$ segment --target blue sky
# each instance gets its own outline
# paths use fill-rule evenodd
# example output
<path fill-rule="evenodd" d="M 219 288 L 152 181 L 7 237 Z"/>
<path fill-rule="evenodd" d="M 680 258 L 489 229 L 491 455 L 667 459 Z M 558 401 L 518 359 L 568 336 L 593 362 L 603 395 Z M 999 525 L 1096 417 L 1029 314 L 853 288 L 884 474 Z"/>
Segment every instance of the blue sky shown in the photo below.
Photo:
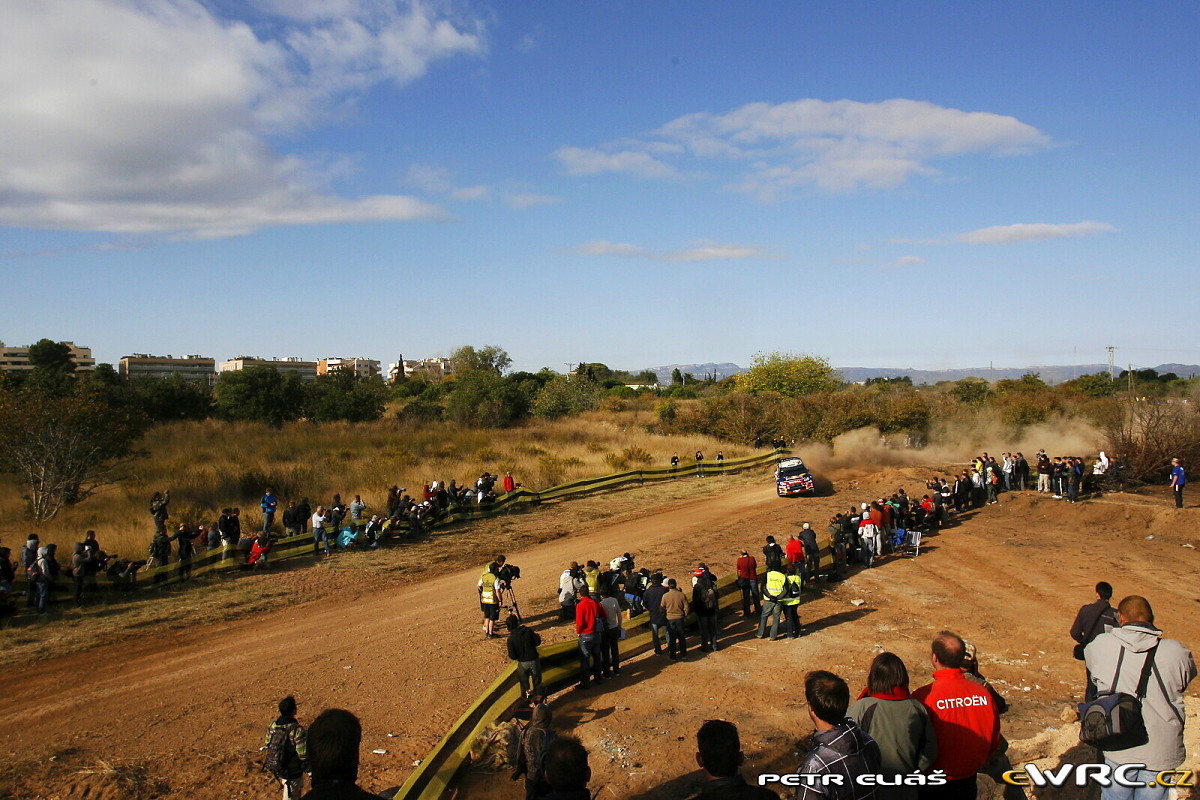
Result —
<path fill-rule="evenodd" d="M 1119 363 L 1200 362 L 1191 313 L 1198 287 L 1197 3 L 576 2 L 399 2 L 392 0 L 11 0 L 0 7 L 0 270 L 7 300 L 0 338 L 13 345 L 48 337 L 89 345 L 103 362 L 131 353 L 395 358 L 446 354 L 461 344 L 504 346 L 519 369 L 558 368 L 582 359 L 625 368 L 717 360 L 748 364 L 755 352 L 781 350 L 823 355 L 838 365 L 932 368 L 1102 362 L 1111 343 Z"/>

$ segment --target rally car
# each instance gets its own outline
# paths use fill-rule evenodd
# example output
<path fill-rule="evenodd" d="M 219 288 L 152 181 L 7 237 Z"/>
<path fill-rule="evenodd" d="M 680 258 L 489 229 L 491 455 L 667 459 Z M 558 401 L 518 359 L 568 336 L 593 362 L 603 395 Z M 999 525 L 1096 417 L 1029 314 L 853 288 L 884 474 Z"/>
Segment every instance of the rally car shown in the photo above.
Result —
<path fill-rule="evenodd" d="M 782 497 L 799 496 L 810 496 L 816 494 L 814 478 L 800 458 L 796 457 L 780 459 L 774 474 L 778 495 Z"/>

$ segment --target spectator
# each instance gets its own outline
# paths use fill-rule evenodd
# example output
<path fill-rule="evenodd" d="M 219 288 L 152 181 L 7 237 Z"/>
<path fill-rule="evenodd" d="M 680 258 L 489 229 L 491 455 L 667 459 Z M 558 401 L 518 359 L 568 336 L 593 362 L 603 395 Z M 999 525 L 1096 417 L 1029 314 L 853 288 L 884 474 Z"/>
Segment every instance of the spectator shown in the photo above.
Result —
<path fill-rule="evenodd" d="M 84 584 L 90 566 L 94 560 L 92 553 L 85 547 L 84 543 L 80 542 L 74 545 L 72 560 L 72 575 L 74 586 L 74 601 L 78 606 L 81 602 Z"/>
<path fill-rule="evenodd" d="M 362 524 L 363 514 L 368 507 L 366 503 L 362 500 L 360 495 L 356 494 L 354 499 L 349 506 L 349 513 L 352 527 L 356 534 Z"/>
<path fill-rule="evenodd" d="M 723 467 L 724 458 L 723 451 L 719 450 L 716 455 L 715 458 L 716 465 L 719 469 Z"/>
<path fill-rule="evenodd" d="M 36 599 L 36 610 L 38 614 L 43 615 L 47 613 L 47 607 L 50 595 L 60 571 L 56 558 L 56 546 L 54 542 L 40 547 L 37 551 L 37 557 L 32 566 L 27 572 L 30 584 L 35 587 Z"/>
<path fill-rule="evenodd" d="M 365 527 L 366 540 L 369 547 L 376 548 L 380 545 L 383 523 L 379 515 L 373 515 Z"/>
<path fill-rule="evenodd" d="M 679 464 L 680 460 L 678 453 L 674 453 L 671 458 L 670 461 L 672 469 L 673 470 L 677 469 Z"/>
<path fill-rule="evenodd" d="M 787 634 L 789 638 L 794 639 L 798 638 L 803 634 L 798 614 L 798 608 L 803 590 L 802 565 L 793 563 L 787 566 L 783 596 L 778 602 L 783 608 L 784 615 L 787 622 Z"/>
<path fill-rule="evenodd" d="M 601 649 L 603 673 L 606 677 L 620 675 L 620 669 L 619 642 L 622 634 L 621 621 L 621 610 L 619 601 L 614 596 L 610 584 L 605 583 L 600 586 L 600 604 L 604 614 L 605 623 L 600 645 Z"/>
<path fill-rule="evenodd" d="M 1080 608 L 1070 630 L 1070 635 L 1077 643 L 1074 649 L 1074 657 L 1082 662 L 1085 657 L 1085 647 L 1100 635 L 1108 632 L 1118 625 L 1116 611 L 1109 605 L 1113 592 L 1112 586 L 1103 580 L 1095 585 L 1096 600 Z M 1085 668 L 1085 703 L 1096 698 L 1096 690 L 1089 674 Z"/>
<path fill-rule="evenodd" d="M 155 492 L 152 497 L 149 506 L 150 513 L 154 521 L 156 533 L 161 532 L 165 534 L 166 530 L 166 521 L 169 517 L 169 508 L 170 495 L 169 490 L 162 492 Z"/>
<path fill-rule="evenodd" d="M 554 735 L 550 728 L 552 717 L 551 708 L 540 698 L 533 709 L 530 724 L 521 733 L 517 765 L 511 776 L 512 781 L 525 775 L 526 800 L 535 800 L 551 791 L 549 784 L 545 781 L 543 753 L 545 749 L 554 739 Z"/>
<path fill-rule="evenodd" d="M 331 504 L 328 510 L 329 524 L 333 537 L 335 541 L 340 530 L 341 524 L 345 517 L 346 513 L 346 508 L 341 499 L 340 494 L 334 494 Z"/>
<path fill-rule="evenodd" d="M 601 672 L 602 660 L 600 652 L 600 641 L 598 620 L 604 617 L 599 604 L 591 597 L 586 588 L 582 588 L 576 603 L 576 629 L 580 659 L 580 678 L 579 689 L 587 689 L 590 684 L 589 678 L 594 678 L 597 683 L 604 681 Z"/>
<path fill-rule="evenodd" d="M 307 768 L 307 731 L 297 721 L 295 715 L 297 705 L 294 697 L 288 696 L 278 703 L 279 716 L 267 729 L 264 745 L 267 749 L 267 769 L 281 783 L 283 790 L 283 800 L 298 800 L 303 793 L 304 773 Z"/>
<path fill-rule="evenodd" d="M 706 566 L 702 564 L 696 571 L 693 581 L 691 609 L 696 616 L 700 639 L 700 650 L 707 652 L 717 650 L 717 616 L 719 608 L 719 600 L 715 584 Z"/>
<path fill-rule="evenodd" d="M 544 750 L 543 763 L 545 779 L 550 788 L 550 792 L 542 796 L 542 800 L 592 800 L 586 784 L 591 780 L 591 772 L 588 762 L 588 752 L 574 736 L 562 736 L 555 738 Z"/>
<path fill-rule="evenodd" d="M 260 506 L 263 513 L 263 530 L 267 532 L 271 530 L 278 504 L 278 500 L 274 494 L 272 488 L 268 487 L 264 495 L 260 501 Z"/>
<path fill-rule="evenodd" d="M 204 536 L 205 545 L 207 550 L 214 551 L 221 547 L 221 533 L 217 521 L 214 521 L 209 527 Z"/>
<path fill-rule="evenodd" d="M 1170 472 L 1170 485 L 1173 491 L 1176 508 L 1184 508 L 1183 495 L 1186 479 L 1186 473 L 1178 458 L 1173 458 L 1171 461 L 1172 466 Z"/>
<path fill-rule="evenodd" d="M 323 548 L 324 554 L 328 556 L 330 552 L 329 540 L 326 528 L 329 518 L 323 505 L 318 505 L 311 519 L 313 533 L 314 551 L 314 555 L 318 555 L 318 549 Z"/>
<path fill-rule="evenodd" d="M 784 606 L 782 602 L 785 596 L 787 577 L 779 563 L 772 567 L 768 567 L 763 593 L 763 605 L 757 635 L 759 639 L 766 638 L 767 622 L 771 619 L 771 630 L 770 635 L 772 641 L 778 640 L 780 619 L 784 612 Z"/>
<path fill-rule="evenodd" d="M 27 607 L 32 608 L 36 607 L 38 600 L 38 591 L 36 583 L 30 575 L 30 569 L 35 567 L 40 546 L 39 534 L 31 533 L 26 543 L 20 551 L 20 566 L 29 579 L 27 583 Z"/>
<path fill-rule="evenodd" d="M 572 561 L 570 565 L 560 576 L 558 596 L 560 607 L 560 615 L 563 620 L 572 620 L 575 616 L 575 606 L 581 585 L 585 587 L 581 578 L 579 564 Z"/>
<path fill-rule="evenodd" d="M 688 610 L 688 602 L 682 591 L 678 587 L 675 579 L 669 579 L 667 583 L 668 590 L 661 601 L 663 612 L 666 620 L 669 656 L 673 660 L 686 658 L 686 644 L 684 623 Z"/>
<path fill-rule="evenodd" d="M 149 549 L 150 558 L 147 566 L 164 566 L 169 562 L 171 537 L 167 536 L 165 531 L 156 531 L 152 539 Z"/>
<path fill-rule="evenodd" d="M 520 619 L 515 615 L 509 615 L 505 621 L 509 634 L 506 644 L 509 658 L 517 662 L 516 671 L 523 695 L 527 699 L 535 697 L 542 697 L 542 679 L 540 658 L 538 648 L 542 642 L 540 636 L 530 628 L 521 624 Z"/>
<path fill-rule="evenodd" d="M 1130 779 L 1145 783 L 1145 787 L 1132 788 L 1113 786 L 1101 787 L 1101 800 L 1166 800 L 1169 787 L 1154 784 L 1157 772 L 1177 769 L 1185 760 L 1184 732 L 1185 712 L 1183 692 L 1198 673 L 1191 652 L 1177 641 L 1163 638 L 1162 631 L 1155 626 L 1152 608 L 1145 598 L 1133 594 L 1120 601 L 1117 610 L 1118 628 L 1099 635 L 1086 648 L 1086 667 L 1099 694 L 1124 692 L 1135 695 L 1144 665 L 1148 659 L 1152 670 L 1141 706 L 1148 739 L 1147 743 L 1118 751 L 1104 751 L 1105 762 L 1111 766 L 1140 763 L 1145 767 L 1128 775 Z"/>
<path fill-rule="evenodd" d="M 662 655 L 664 651 L 661 645 L 659 637 L 660 631 L 667 637 L 669 643 L 669 634 L 667 630 L 667 620 L 663 606 L 662 601 L 668 590 L 664 583 L 664 579 L 662 573 L 656 572 L 650 576 L 650 584 L 643 594 L 643 603 L 649 615 L 649 621 L 655 655 Z"/>
<path fill-rule="evenodd" d="M 800 563 L 803 559 L 803 544 L 794 534 L 790 534 L 785 548 L 785 555 L 788 564 L 793 564 Z"/>
<path fill-rule="evenodd" d="M 932 642 L 933 682 L 916 690 L 912 696 L 926 707 L 931 717 L 938 745 L 938 756 L 932 768 L 945 772 L 948 780 L 944 786 L 919 786 L 918 795 L 922 800 L 973 800 L 976 796 L 976 775 L 1000 744 L 1000 717 L 990 692 L 982 686 L 967 679 L 962 668 L 966 655 L 966 646 L 960 636 L 944 630 Z"/>
<path fill-rule="evenodd" d="M 196 531 L 190 530 L 185 524 L 181 524 L 174 535 L 170 536 L 170 541 L 176 542 L 181 577 L 187 577 L 191 570 L 191 559 L 195 552 L 194 541 L 200 534 Z"/>
<path fill-rule="evenodd" d="M 738 730 L 734 724 L 723 720 L 709 720 L 702 725 L 697 734 L 696 763 L 707 774 L 707 779 L 692 800 L 780 800 L 774 791 L 747 783 L 739 771 L 746 758 L 741 750 Z"/>
<path fill-rule="evenodd" d="M 308 533 L 308 524 L 313 512 L 310 502 L 308 497 L 302 497 L 297 509 L 297 516 L 300 526 L 300 534 Z"/>
<path fill-rule="evenodd" d="M 795 800 L 867 800 L 874 797 L 875 786 L 857 784 L 856 778 L 860 775 L 879 772 L 881 763 L 879 745 L 861 730 L 855 720 L 846 717 L 849 701 L 849 690 L 844 680 L 828 671 L 811 671 L 805 677 L 805 693 L 809 717 L 815 727 L 812 748 L 804 757 L 796 773 L 841 776 L 841 783 L 819 784 L 802 784 L 796 791 Z"/>
<path fill-rule="evenodd" d="M 704 476 L 704 453 L 698 449 L 695 454 L 695 461 L 698 475 L 702 477 Z"/>
<path fill-rule="evenodd" d="M 91 555 L 93 559 L 87 570 L 89 575 L 94 575 L 98 570 L 99 564 L 99 560 L 102 550 L 97 540 L 95 530 L 88 530 L 85 534 L 85 538 L 83 542 L 84 547 Z"/>
<path fill-rule="evenodd" d="M 763 552 L 765 561 L 765 565 L 768 571 L 773 569 L 778 570 L 781 568 L 784 558 L 784 554 L 782 549 L 775 541 L 774 536 L 768 535 L 766 538 L 766 544 L 763 548 Z"/>
<path fill-rule="evenodd" d="M 218 526 L 223 549 L 222 560 L 232 557 L 240 536 L 240 532 L 234 529 L 237 521 L 233 514 L 233 508 L 224 508 L 221 515 L 218 519 Z"/>
<path fill-rule="evenodd" d="M 0 547 L 0 608 L 7 606 L 7 602 L 12 591 L 15 575 L 14 563 L 11 559 L 11 549 L 7 547 Z"/>
<path fill-rule="evenodd" d="M 301 531 L 303 517 L 295 501 L 289 501 L 287 506 L 282 514 L 282 522 L 284 529 L 284 534 L 289 537 L 299 535 Z"/>
<path fill-rule="evenodd" d="M 253 545 L 247 562 L 250 566 L 261 569 L 269 569 L 269 564 L 268 556 L 273 546 L 276 537 L 268 531 L 261 531 L 257 537 Z"/>
<path fill-rule="evenodd" d="M 819 575 L 820 551 L 815 531 L 807 521 L 802 526 L 799 536 L 803 549 L 804 560 L 802 576 L 805 584 L 816 590 L 815 581 Z"/>
<path fill-rule="evenodd" d="M 513 477 L 511 472 L 506 472 L 502 481 L 502 487 L 504 492 L 507 493 L 515 491 L 517 485 Z"/>
<path fill-rule="evenodd" d="M 301 800 L 379 800 L 378 795 L 372 794 L 358 787 L 357 780 L 359 761 L 359 750 L 362 734 L 361 724 L 355 714 L 341 709 L 327 709 L 320 714 L 309 727 L 307 745 L 313 788 Z"/>
<path fill-rule="evenodd" d="M 928 711 L 922 704 L 910 697 L 908 672 L 902 660 L 891 652 L 883 652 L 876 656 L 870 667 L 867 685 L 859 699 L 849 708 L 848 715 L 857 721 L 862 731 L 874 739 L 880 748 L 881 772 L 888 775 L 899 775 L 917 772 L 928 772 L 937 756 L 937 742 Z M 877 786 L 877 800 L 915 800 L 918 792 L 916 786 Z"/>
<path fill-rule="evenodd" d="M 743 617 L 751 617 L 751 607 L 755 616 L 761 612 L 761 596 L 759 591 L 757 561 L 745 550 L 740 550 L 741 554 L 736 563 L 738 577 L 737 584 L 741 592 Z"/>

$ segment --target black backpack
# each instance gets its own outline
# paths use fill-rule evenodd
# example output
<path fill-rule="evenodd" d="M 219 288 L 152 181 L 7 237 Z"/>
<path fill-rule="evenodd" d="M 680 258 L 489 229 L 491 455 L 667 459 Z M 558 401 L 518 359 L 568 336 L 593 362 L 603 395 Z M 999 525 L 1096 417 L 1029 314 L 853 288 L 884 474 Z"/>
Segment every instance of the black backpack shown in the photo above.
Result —
<path fill-rule="evenodd" d="M 278 778 L 287 777 L 289 771 L 297 756 L 294 743 L 292 739 L 292 734 L 296 727 L 296 722 L 283 725 L 278 725 L 272 731 L 268 743 L 263 768 L 267 772 Z"/>
<path fill-rule="evenodd" d="M 765 560 L 768 571 L 775 570 L 780 570 L 782 566 L 782 549 L 776 544 L 764 547 Z"/>
<path fill-rule="evenodd" d="M 1146 744 L 1149 739 L 1143 716 L 1142 701 L 1145 697 L 1157 647 L 1157 643 L 1147 654 L 1141 672 L 1135 695 L 1115 691 L 1121 672 L 1121 667 L 1126 651 L 1122 646 L 1109 693 L 1099 696 L 1093 701 L 1079 705 L 1080 729 L 1080 741 L 1104 751 L 1119 751 Z"/>

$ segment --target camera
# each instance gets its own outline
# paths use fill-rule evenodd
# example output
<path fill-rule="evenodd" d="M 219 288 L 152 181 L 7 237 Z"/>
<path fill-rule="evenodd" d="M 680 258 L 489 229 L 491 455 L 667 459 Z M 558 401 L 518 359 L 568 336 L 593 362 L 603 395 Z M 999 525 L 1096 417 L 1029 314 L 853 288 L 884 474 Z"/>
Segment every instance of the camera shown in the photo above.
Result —
<path fill-rule="evenodd" d="M 521 572 L 520 567 L 512 564 L 507 563 L 501 566 L 497 575 L 499 581 L 506 583 L 511 583 L 512 581 L 521 577 Z"/>

